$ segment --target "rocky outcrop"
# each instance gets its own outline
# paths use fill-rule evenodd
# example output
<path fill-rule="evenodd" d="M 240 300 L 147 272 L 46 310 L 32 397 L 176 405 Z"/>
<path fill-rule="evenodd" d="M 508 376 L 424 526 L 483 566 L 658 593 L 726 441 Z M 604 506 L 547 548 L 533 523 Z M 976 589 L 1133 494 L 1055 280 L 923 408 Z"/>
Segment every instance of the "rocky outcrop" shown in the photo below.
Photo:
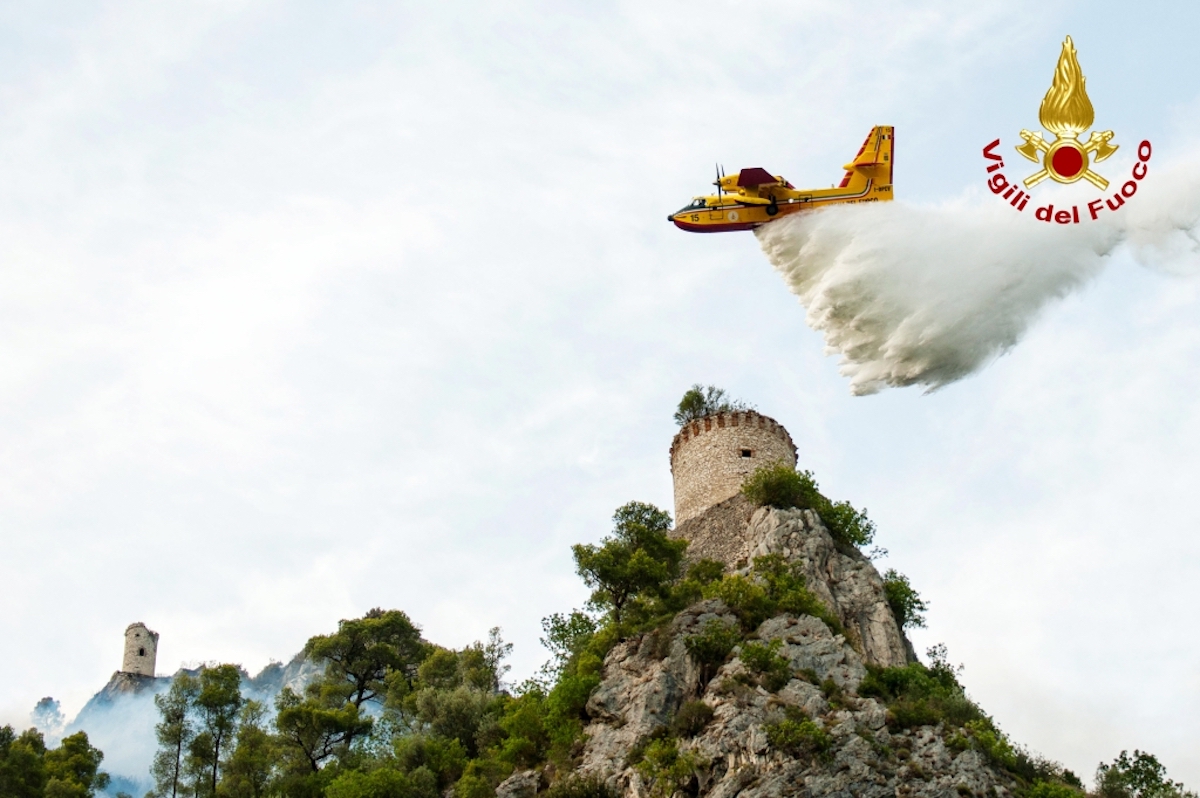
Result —
<path fill-rule="evenodd" d="M 782 554 L 785 559 L 801 564 L 809 589 L 839 616 L 850 639 L 866 662 L 886 667 L 903 665 L 908 662 L 910 649 L 885 598 L 883 579 L 868 559 L 854 548 L 837 546 L 817 515 L 812 510 L 779 510 L 763 508 L 756 511 L 749 522 L 746 537 L 751 559 L 769 554 Z"/>
<path fill-rule="evenodd" d="M 594 720 L 588 727 L 582 770 L 591 775 L 606 773 L 612 765 L 623 764 L 634 745 L 668 724 L 685 699 L 692 697 L 699 691 L 700 669 L 687 653 L 684 640 L 690 635 L 698 633 L 709 620 L 719 620 L 736 624 L 736 619 L 721 601 L 711 600 L 698 603 L 676 617 L 666 632 L 640 636 L 617 645 L 605 659 L 604 678 L 587 703 L 587 714 Z"/>
<path fill-rule="evenodd" d="M 81 711 L 77 719 L 87 717 L 89 710 L 97 711 L 102 707 L 106 707 L 130 697 L 145 693 L 156 694 L 167 688 L 172 680 L 168 677 L 157 677 L 122 671 L 115 671 L 106 686 L 93 696 Z"/>
<path fill-rule="evenodd" d="M 301 650 L 285 665 L 278 662 L 273 662 L 264 667 L 256 676 L 243 680 L 243 692 L 250 697 L 270 705 L 278 694 L 286 687 L 291 689 L 298 694 L 303 694 L 307 686 L 317 680 L 324 671 L 324 666 L 308 659 Z"/>
<path fill-rule="evenodd" d="M 865 662 L 886 667 L 902 665 L 913 659 L 911 646 L 903 635 L 885 598 L 882 578 L 869 560 L 853 547 L 837 545 L 815 512 L 808 510 L 779 510 L 771 508 L 754 508 L 743 496 L 737 496 L 711 508 L 702 516 L 682 525 L 675 534 L 689 541 L 688 557 L 693 560 L 703 558 L 715 559 L 740 572 L 747 572 L 755 557 L 778 554 L 802 567 L 809 589 L 837 615 L 845 627 L 850 641 L 857 647 Z"/>
<path fill-rule="evenodd" d="M 495 798 L 534 798 L 540 790 L 543 781 L 539 772 L 534 770 L 527 770 L 518 772 L 507 778 L 496 787 Z"/>
<path fill-rule="evenodd" d="M 754 557 L 777 553 L 802 567 L 810 589 L 841 617 L 847 634 L 836 634 L 817 617 L 781 615 L 766 620 L 748 637 L 762 643 L 778 642 L 776 652 L 787 660 L 793 677 L 775 691 L 768 690 L 742 660 L 743 642 L 710 678 L 688 654 L 686 641 L 713 620 L 735 625 L 736 615 L 718 599 L 704 600 L 676 616 L 668 627 L 620 642 L 605 658 L 602 681 L 587 703 L 589 720 L 578 773 L 605 780 L 620 796 L 646 798 L 653 792 L 635 763 L 648 741 L 664 735 L 685 702 L 702 701 L 712 712 L 711 720 L 693 737 L 675 728 L 677 750 L 696 762 L 695 774 L 682 791 L 707 798 L 773 798 L 793 795 L 868 798 L 1007 796 L 1014 782 L 968 746 L 950 746 L 940 725 L 901 730 L 889 727 L 887 707 L 874 698 L 857 695 L 870 663 L 890 667 L 908 663 L 905 640 L 884 600 L 882 579 L 868 560 L 856 552 L 839 550 L 814 512 L 763 509 L 750 512 L 732 566 L 747 570 Z M 828 749 L 822 754 L 778 750 L 769 743 L 768 729 L 786 719 L 807 718 L 828 736 Z"/>

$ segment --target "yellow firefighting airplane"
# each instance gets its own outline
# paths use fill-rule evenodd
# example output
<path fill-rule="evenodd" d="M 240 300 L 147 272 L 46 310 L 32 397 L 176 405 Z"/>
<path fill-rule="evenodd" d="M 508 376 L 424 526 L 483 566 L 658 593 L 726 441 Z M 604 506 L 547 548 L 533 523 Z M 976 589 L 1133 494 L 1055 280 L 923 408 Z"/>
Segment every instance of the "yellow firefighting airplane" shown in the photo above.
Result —
<path fill-rule="evenodd" d="M 781 176 L 772 175 L 762 168 L 742 169 L 738 174 L 725 176 L 717 171 L 717 196 L 698 196 L 690 204 L 667 218 L 684 231 L 706 233 L 749 230 L 790 214 L 837 204 L 885 201 L 893 199 L 892 187 L 894 127 L 877 125 L 870 133 L 853 161 L 843 167 L 847 171 L 839 186 L 828 189 L 799 190 L 795 188 Z"/>

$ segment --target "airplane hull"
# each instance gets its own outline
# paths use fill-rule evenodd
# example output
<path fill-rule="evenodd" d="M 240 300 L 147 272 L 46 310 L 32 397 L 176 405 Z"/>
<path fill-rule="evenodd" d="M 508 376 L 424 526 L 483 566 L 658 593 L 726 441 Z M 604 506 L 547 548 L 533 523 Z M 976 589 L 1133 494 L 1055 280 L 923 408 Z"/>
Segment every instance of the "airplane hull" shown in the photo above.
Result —
<path fill-rule="evenodd" d="M 732 222 L 721 222 L 709 220 L 699 223 L 682 220 L 678 218 L 672 218 L 673 223 L 680 229 L 689 232 L 704 233 L 730 232 L 751 230 L 761 225 L 764 222 L 748 222 L 744 223 Z"/>

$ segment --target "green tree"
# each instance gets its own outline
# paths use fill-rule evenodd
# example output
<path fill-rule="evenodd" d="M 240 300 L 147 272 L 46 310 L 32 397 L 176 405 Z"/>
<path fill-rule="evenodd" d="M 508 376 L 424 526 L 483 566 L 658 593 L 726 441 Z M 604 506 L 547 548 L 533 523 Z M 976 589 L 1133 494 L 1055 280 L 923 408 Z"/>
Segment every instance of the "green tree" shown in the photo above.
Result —
<path fill-rule="evenodd" d="M 155 696 L 154 701 L 160 715 L 160 721 L 155 728 L 159 749 L 154 758 L 151 769 L 155 784 L 153 795 L 157 798 L 177 798 L 183 773 L 184 755 L 194 735 L 194 728 L 190 718 L 191 705 L 199 691 L 199 682 L 187 673 L 181 673 L 174 678 L 168 691 Z"/>
<path fill-rule="evenodd" d="M 787 684 L 792 679 L 792 670 L 790 661 L 778 653 L 783 641 L 774 639 L 765 644 L 749 641 L 743 644 L 739 657 L 750 672 L 757 676 L 760 684 L 770 692 L 776 692 Z"/>
<path fill-rule="evenodd" d="M 1171 781 L 1168 777 L 1165 768 L 1154 755 L 1135 749 L 1131 757 L 1125 750 L 1110 764 L 1100 763 L 1096 775 L 1096 791 L 1100 798 L 1197 798 L 1196 793 L 1187 790 L 1182 783 Z"/>
<path fill-rule="evenodd" d="M 443 791 L 460 778 L 466 765 L 467 755 L 458 739 L 447 739 L 421 733 L 399 736 L 394 745 L 395 761 L 402 771 L 410 773 L 423 768 L 434 775 L 437 789 Z"/>
<path fill-rule="evenodd" d="M 1037 779 L 1028 791 L 1028 798 L 1084 798 L 1083 791 L 1072 786 L 1062 783 Z"/>
<path fill-rule="evenodd" d="M 61 711 L 60 702 L 49 696 L 40 699 L 31 713 L 30 718 L 34 726 L 44 733 L 54 734 L 60 732 L 65 725 L 66 721 Z"/>
<path fill-rule="evenodd" d="M 299 756 L 302 769 L 316 774 L 328 759 L 348 746 L 347 741 L 368 733 L 372 726 L 371 718 L 362 716 L 358 707 L 350 703 L 333 706 L 316 696 L 301 697 L 290 688 L 285 687 L 276 698 L 277 713 L 275 724 L 284 752 Z"/>
<path fill-rule="evenodd" d="M 437 787 L 428 771 L 419 770 L 409 775 L 390 768 L 385 767 L 365 772 L 359 771 L 345 772 L 336 777 L 324 792 L 325 798 L 438 798 Z"/>
<path fill-rule="evenodd" d="M 499 758 L 508 763 L 515 769 L 535 768 L 544 758 L 551 742 L 546 726 L 545 694 L 538 688 L 533 688 L 508 702 L 498 723 L 505 735 L 498 754 Z"/>
<path fill-rule="evenodd" d="M 586 652 L 573 667 L 563 674 L 545 697 L 545 728 L 553 749 L 564 759 L 582 734 L 584 723 L 587 719 L 586 706 L 588 699 L 600 683 L 601 658 L 593 652 Z"/>
<path fill-rule="evenodd" d="M 502 639 L 500 627 L 493 627 L 489 632 L 487 643 L 477 641 L 457 653 L 457 668 L 460 682 L 476 689 L 491 692 L 498 692 L 501 688 L 503 676 L 511 668 L 503 662 L 510 654 L 513 646 Z"/>
<path fill-rule="evenodd" d="M 578 544 L 572 547 L 578 573 L 593 591 L 590 602 L 594 607 L 611 610 L 613 621 L 620 626 L 623 611 L 629 601 L 640 594 L 658 593 L 679 575 L 680 565 L 687 541 L 670 539 L 667 534 L 671 526 L 670 515 L 651 505 L 639 502 L 631 502 L 616 510 L 613 535 L 604 539 L 599 546 Z"/>
<path fill-rule="evenodd" d="M 700 733 L 714 717 L 714 711 L 710 705 L 701 700 L 692 700 L 682 704 L 670 724 L 670 728 L 677 736 L 682 738 L 693 737 Z"/>
<path fill-rule="evenodd" d="M 46 751 L 43 736 L 35 729 L 30 729 L 17 736 L 11 726 L 0 727 L 0 794 L 8 798 L 42 798 L 47 780 L 44 758 Z"/>
<path fill-rule="evenodd" d="M 928 667 L 918 662 L 889 669 L 867 664 L 867 675 L 858 687 L 858 695 L 865 697 L 878 697 L 887 705 L 890 715 L 889 725 L 902 729 L 943 723 L 947 730 L 963 728 L 979 749 L 994 759 L 1003 760 L 1010 755 L 1005 739 L 989 718 L 968 698 L 957 678 L 959 669 L 948 663 L 945 646 L 939 645 L 926 650 L 931 663 Z"/>
<path fill-rule="evenodd" d="M 706 685 L 713 677 L 720 666 L 725 662 L 733 648 L 741 641 L 742 635 L 736 624 L 725 622 L 717 618 L 710 618 L 704 625 L 699 633 L 686 637 L 684 641 L 686 650 L 701 669 L 700 682 Z"/>
<path fill-rule="evenodd" d="M 448 690 L 432 687 L 419 690 L 414 696 L 412 703 L 417 718 L 434 735 L 458 740 L 471 759 L 479 756 L 478 734 L 486 718 L 494 709 L 494 697 L 484 691 L 463 685 Z"/>
<path fill-rule="evenodd" d="M 676 740 L 671 738 L 652 740 L 645 749 L 643 758 L 635 767 L 650 788 L 650 795 L 656 798 L 668 798 L 686 787 L 693 779 L 702 762 L 696 755 L 690 752 L 680 753 Z"/>
<path fill-rule="evenodd" d="M 928 605 L 911 585 L 908 577 L 890 568 L 884 575 L 884 591 L 886 600 L 894 615 L 899 626 L 903 629 L 925 626 L 924 612 L 928 610 Z"/>
<path fill-rule="evenodd" d="M 495 790 L 492 781 L 473 767 L 465 773 L 456 784 L 453 791 L 455 798 L 494 798 Z"/>
<path fill-rule="evenodd" d="M 304 652 L 309 658 L 326 661 L 325 684 L 358 709 L 368 701 L 382 702 L 388 691 L 385 680 L 390 672 L 405 675 L 423 660 L 427 646 L 421 638 L 419 629 L 402 611 L 374 608 L 361 619 L 339 621 L 338 631 L 331 635 L 313 637 L 306 644 Z"/>
<path fill-rule="evenodd" d="M 724 390 L 711 385 L 706 387 L 695 383 L 683 396 L 674 415 L 675 422 L 681 426 L 709 415 L 724 412 L 749 410 L 750 406 L 744 402 L 730 399 Z"/>
<path fill-rule="evenodd" d="M 445 689 L 451 689 L 458 686 L 461 682 L 458 653 L 453 650 L 435 645 L 417 669 L 417 681 L 423 687 L 433 687 Z"/>
<path fill-rule="evenodd" d="M 595 620 L 585 613 L 576 610 L 567 615 L 556 613 L 544 618 L 541 623 L 544 635 L 539 642 L 552 654 L 552 659 L 543 668 L 543 673 L 552 679 L 556 679 L 562 674 L 568 663 L 578 655 L 596 633 L 597 627 Z"/>
<path fill-rule="evenodd" d="M 272 741 L 263 724 L 265 709 L 260 702 L 249 700 L 242 706 L 239 715 L 234 749 L 228 759 L 221 782 L 221 794 L 230 798 L 263 798 L 273 770 L 274 755 Z"/>
<path fill-rule="evenodd" d="M 845 501 L 833 502 L 822 497 L 823 501 L 817 509 L 822 521 L 836 541 L 863 549 L 872 543 L 876 529 L 875 525 L 868 517 L 865 509 L 860 511 Z"/>
<path fill-rule="evenodd" d="M 109 776 L 98 769 L 104 753 L 91 745 L 85 732 L 79 732 L 63 739 L 57 748 L 47 750 L 41 732 L 32 728 L 17 736 L 11 726 L 0 727 L 0 795 L 4 798 L 92 798 L 98 790 L 105 790 L 109 783 Z"/>
<path fill-rule="evenodd" d="M 742 492 L 753 504 L 781 509 L 797 508 L 802 509 L 817 509 L 821 503 L 821 495 L 810 471 L 798 471 L 782 461 L 761 466 L 748 476 L 742 486 Z"/>
<path fill-rule="evenodd" d="M 197 770 L 205 774 L 207 783 L 202 794 L 216 797 L 220 770 L 222 753 L 236 734 L 238 715 L 244 701 L 240 691 L 241 673 L 237 665 L 223 664 L 215 667 L 206 667 L 200 672 L 197 692 L 193 701 L 193 706 L 199 722 L 199 732 L 192 740 L 190 746 Z"/>
<path fill-rule="evenodd" d="M 747 477 L 742 486 L 742 492 L 753 504 L 781 509 L 799 508 L 815 510 L 833 539 L 839 543 L 863 548 L 873 541 L 876 529 L 864 510 L 859 511 L 846 501 L 834 502 L 822 495 L 811 471 L 798 471 L 782 461 L 763 465 Z"/>
<path fill-rule="evenodd" d="M 63 739 L 58 748 L 47 751 L 45 755 L 45 767 L 47 779 L 45 798 L 92 798 L 97 790 L 106 789 L 109 783 L 109 776 L 98 769 L 104 753 L 91 745 L 85 732 L 80 731 Z"/>
<path fill-rule="evenodd" d="M 774 749 L 783 751 L 792 756 L 799 757 L 819 756 L 828 751 L 833 741 L 831 736 L 817 723 L 807 718 L 799 708 L 787 707 L 785 719 L 765 724 L 764 728 L 766 732 L 769 745 Z"/>
<path fill-rule="evenodd" d="M 780 612 L 796 615 L 811 615 L 820 619 L 837 635 L 844 632 L 838 617 L 806 588 L 801 563 L 788 563 L 779 553 L 755 558 L 749 575 L 732 574 L 710 583 L 703 588 L 703 597 L 721 599 L 737 616 L 745 632 L 751 632 L 765 620 Z"/>

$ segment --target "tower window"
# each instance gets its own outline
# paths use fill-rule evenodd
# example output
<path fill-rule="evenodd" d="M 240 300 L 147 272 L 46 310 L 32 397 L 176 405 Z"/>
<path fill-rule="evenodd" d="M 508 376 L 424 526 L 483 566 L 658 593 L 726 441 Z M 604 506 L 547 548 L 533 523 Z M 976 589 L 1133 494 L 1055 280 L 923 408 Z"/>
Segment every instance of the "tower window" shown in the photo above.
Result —
<path fill-rule="evenodd" d="M 753 453 L 751 449 L 741 449 L 741 458 L 751 458 Z"/>
<path fill-rule="evenodd" d="M 145 656 L 145 652 L 146 653 L 144 648 L 139 648 L 138 653 L 139 656 Z"/>

